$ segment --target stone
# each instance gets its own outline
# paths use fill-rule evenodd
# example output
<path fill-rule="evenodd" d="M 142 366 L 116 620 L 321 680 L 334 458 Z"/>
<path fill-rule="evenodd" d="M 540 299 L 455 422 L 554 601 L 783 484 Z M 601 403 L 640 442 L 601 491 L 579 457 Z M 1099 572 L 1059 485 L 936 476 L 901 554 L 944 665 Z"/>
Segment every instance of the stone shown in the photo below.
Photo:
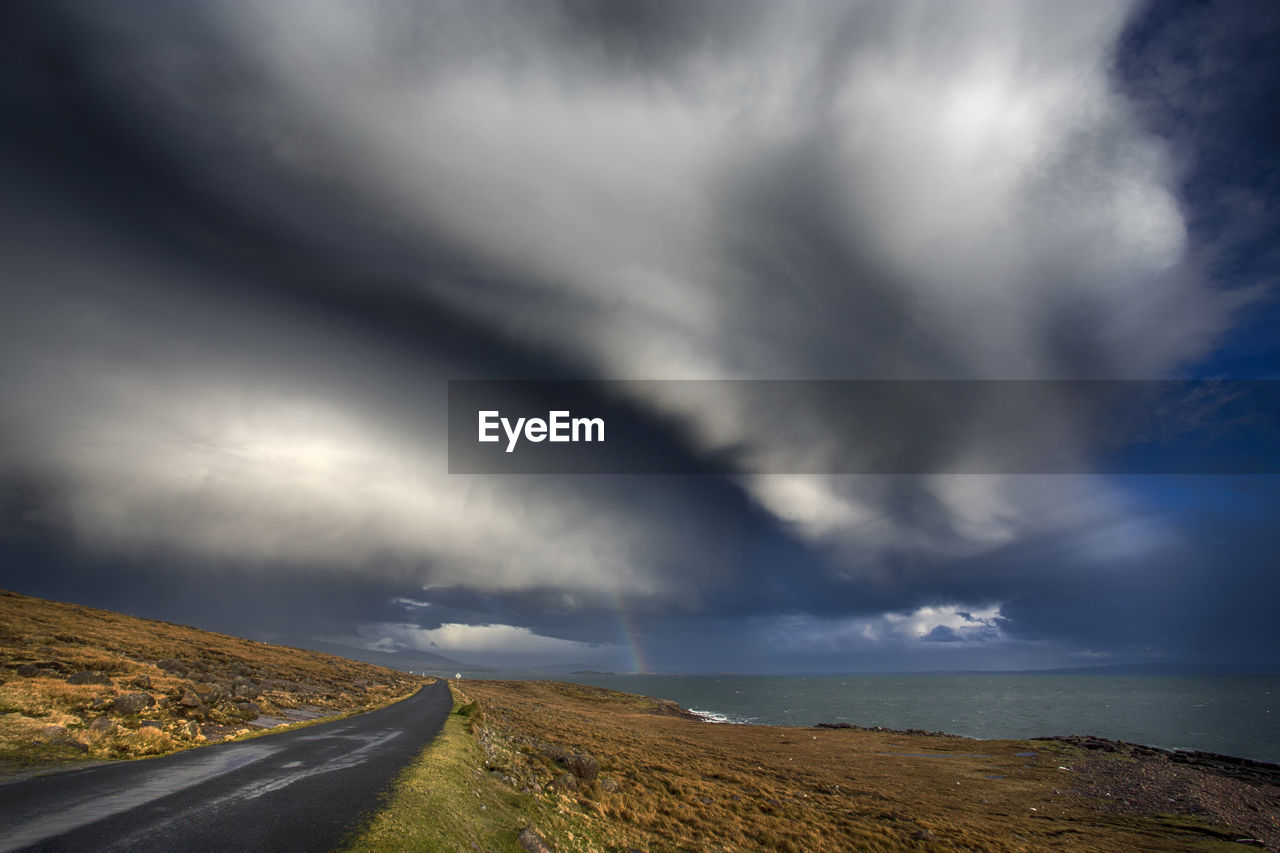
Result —
<path fill-rule="evenodd" d="M 64 727 L 56 725 L 44 726 L 40 737 L 36 742 L 56 746 L 64 746 L 71 747 L 82 753 L 88 752 L 88 746 L 69 734 Z"/>
<path fill-rule="evenodd" d="M 579 789 L 580 785 L 578 778 L 574 774 L 567 772 L 563 772 L 553 781 L 552 785 L 556 790 L 568 792 L 575 792 Z"/>
<path fill-rule="evenodd" d="M 173 674 L 184 675 L 188 672 L 189 668 L 184 662 L 176 658 L 167 658 L 157 662 L 156 666 L 163 671 Z"/>
<path fill-rule="evenodd" d="M 117 697 L 114 703 L 114 709 L 116 713 L 127 716 L 141 713 L 142 711 L 155 705 L 155 698 L 147 692 L 136 692 Z"/>
<path fill-rule="evenodd" d="M 194 708 L 201 705 L 201 700 L 194 692 L 186 691 L 179 701 L 180 705 L 190 708 Z"/>
<path fill-rule="evenodd" d="M 531 828 L 526 827 L 520 831 L 517 837 L 517 842 L 521 849 L 529 853 L 554 853 L 551 847 Z"/>
<path fill-rule="evenodd" d="M 620 789 L 620 785 L 615 779 L 608 777 L 600 777 L 598 784 L 601 790 L 610 793 L 617 793 Z"/>
<path fill-rule="evenodd" d="M 91 684 L 96 685 L 109 686 L 112 684 L 111 680 L 105 673 L 98 671 L 80 671 L 73 674 L 66 679 L 68 684 L 79 685 Z"/>
<path fill-rule="evenodd" d="M 163 729 L 163 721 L 146 719 L 139 722 L 139 729 L 146 728 Z"/>
<path fill-rule="evenodd" d="M 153 685 L 150 676 L 144 673 L 136 676 L 129 681 L 129 686 L 135 687 L 144 690 L 151 690 Z"/>
<path fill-rule="evenodd" d="M 200 732 L 199 727 L 195 721 L 188 721 L 181 730 L 187 737 L 193 739 L 199 736 Z"/>
<path fill-rule="evenodd" d="M 57 655 L 57 650 L 48 645 L 42 645 L 36 649 L 36 654 L 46 657 L 52 657 Z"/>
<path fill-rule="evenodd" d="M 235 685 L 232 695 L 236 698 L 250 700 L 257 699 L 261 694 L 261 690 L 252 684 L 246 682 L 242 682 Z"/>
<path fill-rule="evenodd" d="M 89 731 L 99 734 L 107 734 L 113 731 L 117 728 L 117 724 L 108 717 L 104 716 L 94 719 L 88 726 Z"/>
<path fill-rule="evenodd" d="M 222 697 L 222 692 L 217 684 L 209 682 L 202 682 L 194 685 L 193 691 L 198 696 L 202 703 L 212 706 L 216 704 Z"/>
<path fill-rule="evenodd" d="M 235 707 L 244 715 L 247 720 L 252 720 L 257 718 L 260 714 L 259 706 L 252 702 L 238 702 Z"/>
<path fill-rule="evenodd" d="M 576 776 L 581 779 L 588 781 L 594 780 L 599 775 L 599 762 L 593 757 L 584 753 L 574 753 L 561 763 Z"/>

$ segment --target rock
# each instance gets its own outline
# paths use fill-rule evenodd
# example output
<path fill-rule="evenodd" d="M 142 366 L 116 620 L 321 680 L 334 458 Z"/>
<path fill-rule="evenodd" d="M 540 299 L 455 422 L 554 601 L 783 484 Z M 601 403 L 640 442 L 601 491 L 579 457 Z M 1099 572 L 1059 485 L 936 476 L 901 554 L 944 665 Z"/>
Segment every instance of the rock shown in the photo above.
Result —
<path fill-rule="evenodd" d="M 256 699 L 261 695 L 261 690 L 257 687 L 247 682 L 240 682 L 235 685 L 232 694 L 235 698 L 251 700 Z"/>
<path fill-rule="evenodd" d="M 163 722 L 159 720 L 152 720 L 148 719 L 146 720 L 141 720 L 139 724 L 139 729 L 148 728 L 163 729 Z"/>
<path fill-rule="evenodd" d="M 36 654 L 46 657 L 52 657 L 57 655 L 57 650 L 47 644 L 36 648 Z"/>
<path fill-rule="evenodd" d="M 136 692 L 115 698 L 114 709 L 116 713 L 126 716 L 140 713 L 144 710 L 155 705 L 155 699 L 148 692 Z"/>
<path fill-rule="evenodd" d="M 238 702 L 235 706 L 245 717 L 248 720 L 256 719 L 260 714 L 260 708 L 255 703 L 249 702 Z"/>
<path fill-rule="evenodd" d="M 44 726 L 40 738 L 35 742 L 56 746 L 66 746 L 71 747 L 82 753 L 88 752 L 88 746 L 69 734 L 64 727 L 56 725 Z"/>
<path fill-rule="evenodd" d="M 163 671 L 173 674 L 184 675 L 188 672 L 189 668 L 184 662 L 176 658 L 167 658 L 157 662 L 156 666 Z"/>
<path fill-rule="evenodd" d="M 551 784 L 556 790 L 568 792 L 575 792 L 579 789 L 580 785 L 578 778 L 574 774 L 567 772 L 562 772 Z"/>
<path fill-rule="evenodd" d="M 588 781 L 594 780 L 599 775 L 599 762 L 593 757 L 584 753 L 574 753 L 561 763 L 579 778 Z"/>
<path fill-rule="evenodd" d="M 106 711 L 111 709 L 114 704 L 114 700 L 110 697 L 103 697 L 99 696 L 90 701 L 88 708 L 93 711 Z"/>
<path fill-rule="evenodd" d="M 17 675 L 21 677 L 35 677 L 46 676 L 52 673 L 39 664 L 29 663 L 21 665 L 17 669 Z"/>
<path fill-rule="evenodd" d="M 620 789 L 620 785 L 615 779 L 608 777 L 600 777 L 598 784 L 601 790 L 610 793 L 617 793 Z"/>
<path fill-rule="evenodd" d="M 195 684 L 193 690 L 202 703 L 211 706 L 215 705 L 222 697 L 222 692 L 218 685 L 210 682 L 204 682 Z"/>
<path fill-rule="evenodd" d="M 117 724 L 108 717 L 105 716 L 96 718 L 89 724 L 88 729 L 92 732 L 99 734 L 107 734 L 113 731 L 117 728 Z"/>
<path fill-rule="evenodd" d="M 151 690 L 153 685 L 150 676 L 144 673 L 134 677 L 128 682 L 129 686 L 135 687 L 144 690 Z"/>
<path fill-rule="evenodd" d="M 551 847 L 531 828 L 526 827 L 520 831 L 517 837 L 517 842 L 521 848 L 528 853 L 554 853 Z"/>
<path fill-rule="evenodd" d="M 198 725 L 195 721 L 187 721 L 185 725 L 179 730 L 189 738 L 193 739 L 199 736 L 200 732 Z"/>
<path fill-rule="evenodd" d="M 79 685 L 91 684 L 96 685 L 110 686 L 112 684 L 111 680 L 105 673 L 98 671 L 80 671 L 73 674 L 66 679 L 68 684 Z"/>
<path fill-rule="evenodd" d="M 192 708 L 200 706 L 201 702 L 200 698 L 193 692 L 187 690 L 182 696 L 179 701 L 180 704 L 185 707 Z"/>

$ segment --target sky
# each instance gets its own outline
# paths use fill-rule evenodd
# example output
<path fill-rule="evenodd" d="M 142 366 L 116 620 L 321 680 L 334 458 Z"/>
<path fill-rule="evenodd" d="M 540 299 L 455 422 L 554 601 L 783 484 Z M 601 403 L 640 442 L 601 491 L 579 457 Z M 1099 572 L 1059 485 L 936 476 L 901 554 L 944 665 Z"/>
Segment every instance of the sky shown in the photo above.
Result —
<path fill-rule="evenodd" d="M 758 673 L 1037 668 L 1166 661 L 1280 668 L 1280 477 L 1081 469 L 1074 474 L 973 472 L 972 459 L 1005 441 L 983 429 L 985 403 L 930 399 L 929 416 L 966 441 L 940 442 L 922 471 L 834 475 L 848 438 L 825 413 L 819 384 L 792 383 L 784 411 L 737 380 L 1034 380 L 1280 379 L 1280 111 L 1279 8 L 1270 2 L 698 2 L 263 0 L 148 5 L 48 1 L 0 11 L 0 226 L 0 587 L 268 640 L 431 652 L 489 667 L 571 664 L 600 670 Z M 654 474 L 449 473 L 449 380 L 595 380 L 618 415 L 641 425 Z M 1035 414 L 1074 448 L 1082 425 Z"/>

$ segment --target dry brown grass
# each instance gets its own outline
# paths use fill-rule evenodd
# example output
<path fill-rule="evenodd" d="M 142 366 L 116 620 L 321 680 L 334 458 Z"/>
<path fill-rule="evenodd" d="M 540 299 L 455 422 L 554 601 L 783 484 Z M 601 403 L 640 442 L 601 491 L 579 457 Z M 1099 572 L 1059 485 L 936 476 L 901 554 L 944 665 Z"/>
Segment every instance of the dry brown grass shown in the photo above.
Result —
<path fill-rule="evenodd" d="M 153 755 L 250 732 L 277 715 L 301 708 L 315 715 L 331 716 L 376 707 L 411 693 L 429 679 L 317 652 L 272 645 L 72 604 L 53 602 L 0 590 L 0 769 L 82 758 L 121 758 Z M 116 704 L 122 696 L 136 693 L 149 694 L 156 703 L 132 714 Z M 68 676 L 85 671 L 103 674 L 108 684 L 69 684 Z M 181 701 L 210 683 L 218 689 L 192 708 Z"/>
<path fill-rule="evenodd" d="M 1107 813 L 1096 799 L 1081 793 L 1088 760 L 1080 748 L 1056 742 L 989 741 L 865 731 L 711 724 L 664 714 L 656 701 L 597 688 L 554 683 L 467 681 L 462 688 L 467 699 L 478 701 L 475 729 L 487 763 L 514 788 L 553 802 L 562 814 L 574 816 L 606 849 L 663 851 L 1018 850 L 1067 849 L 1084 851 L 1220 849 L 1242 835 L 1190 816 Z M 564 779 L 572 754 L 589 754 L 600 764 L 598 779 Z"/>

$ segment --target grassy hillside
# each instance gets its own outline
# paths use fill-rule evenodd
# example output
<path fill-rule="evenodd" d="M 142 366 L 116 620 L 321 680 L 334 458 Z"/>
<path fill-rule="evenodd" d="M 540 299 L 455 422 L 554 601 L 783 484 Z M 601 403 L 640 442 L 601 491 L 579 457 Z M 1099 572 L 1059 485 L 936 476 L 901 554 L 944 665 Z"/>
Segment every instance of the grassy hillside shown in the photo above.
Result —
<path fill-rule="evenodd" d="M 118 758 L 159 754 L 212 741 L 223 740 L 286 722 L 369 709 L 409 694 L 430 679 L 321 653 L 266 644 L 177 625 L 0 591 L 0 769 L 87 758 Z"/>
<path fill-rule="evenodd" d="M 1270 769 L 1256 766 L 1239 777 L 1147 751 L 1101 741 L 989 741 L 879 730 L 717 725 L 686 718 L 668 702 L 564 683 L 465 681 L 454 693 L 466 717 L 455 717 L 446 732 L 402 778 L 385 811 L 354 845 L 354 850 L 470 850 L 468 839 L 482 841 L 482 849 L 520 850 L 518 832 L 533 829 L 559 853 L 586 851 L 1083 850 L 1240 850 L 1239 839 L 1263 839 L 1271 850 L 1280 842 L 1280 790 Z"/>

